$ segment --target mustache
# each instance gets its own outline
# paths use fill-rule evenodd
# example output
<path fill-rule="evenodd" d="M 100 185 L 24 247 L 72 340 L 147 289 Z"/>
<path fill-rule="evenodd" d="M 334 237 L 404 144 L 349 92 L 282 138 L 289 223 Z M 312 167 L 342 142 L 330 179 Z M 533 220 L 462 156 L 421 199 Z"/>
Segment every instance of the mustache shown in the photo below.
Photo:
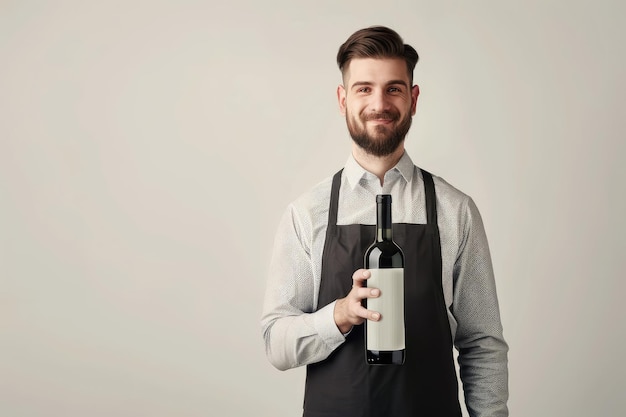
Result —
<path fill-rule="evenodd" d="M 365 115 L 364 119 L 367 121 L 372 120 L 389 120 L 394 121 L 398 119 L 399 118 L 399 114 L 395 112 L 386 111 L 384 112 L 371 113 L 366 115 Z"/>

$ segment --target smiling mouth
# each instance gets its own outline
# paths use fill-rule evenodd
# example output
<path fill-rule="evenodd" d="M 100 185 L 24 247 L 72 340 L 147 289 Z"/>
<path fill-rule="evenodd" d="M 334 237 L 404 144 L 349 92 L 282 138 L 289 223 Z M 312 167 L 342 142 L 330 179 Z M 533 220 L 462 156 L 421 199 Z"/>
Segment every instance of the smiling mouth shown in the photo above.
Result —
<path fill-rule="evenodd" d="M 384 119 L 372 118 L 365 121 L 371 125 L 369 126 L 377 127 L 381 127 L 391 125 L 394 121 L 393 119 L 383 118 Z"/>

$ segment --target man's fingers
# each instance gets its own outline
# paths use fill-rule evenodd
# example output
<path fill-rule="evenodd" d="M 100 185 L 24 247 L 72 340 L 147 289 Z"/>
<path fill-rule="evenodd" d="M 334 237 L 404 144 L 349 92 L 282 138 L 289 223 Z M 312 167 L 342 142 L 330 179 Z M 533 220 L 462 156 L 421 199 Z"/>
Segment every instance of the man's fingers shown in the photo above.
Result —
<path fill-rule="evenodd" d="M 353 294 L 354 294 L 356 298 L 360 299 L 371 298 L 375 298 L 379 296 L 380 295 L 380 291 L 378 288 L 357 287 L 353 288 Z"/>
<path fill-rule="evenodd" d="M 371 288 L 361 287 L 363 288 L 353 289 L 352 292 L 355 296 L 357 301 L 354 305 L 356 308 L 354 312 L 360 318 L 374 321 L 378 321 L 380 318 L 380 313 L 375 311 L 369 310 L 364 307 L 361 302 L 364 299 L 372 298 L 376 298 L 380 296 L 380 290 L 377 288 Z"/>
<path fill-rule="evenodd" d="M 363 299 L 380 297 L 380 290 L 377 288 L 369 288 L 364 285 L 364 281 L 372 276 L 369 270 L 363 269 L 359 269 L 354 272 L 352 277 L 354 286 L 346 298 L 351 301 L 347 304 L 349 313 L 353 318 L 349 320 L 353 324 L 360 324 L 364 320 L 369 320 L 376 321 L 380 320 L 380 313 L 366 309 L 361 303 Z"/>
<path fill-rule="evenodd" d="M 371 277 L 370 271 L 363 269 L 359 269 L 354 272 L 352 277 L 353 281 L 353 285 L 351 290 L 347 296 L 337 301 L 334 312 L 335 323 L 340 330 L 344 333 L 348 331 L 353 325 L 361 325 L 365 320 L 380 321 L 380 313 L 366 309 L 362 304 L 363 299 L 380 297 L 380 290 L 377 288 L 369 288 L 363 285 L 365 280 Z"/>
<path fill-rule="evenodd" d="M 359 317 L 373 321 L 378 321 L 380 318 L 380 313 L 374 311 L 368 310 L 364 307 L 360 307 L 357 312 L 357 314 Z"/>
<path fill-rule="evenodd" d="M 371 276 L 371 274 L 368 270 L 364 269 L 359 269 L 354 272 L 352 277 L 353 281 L 353 287 L 358 286 L 358 287 L 362 287 L 363 285 L 363 281 L 367 279 Z"/>

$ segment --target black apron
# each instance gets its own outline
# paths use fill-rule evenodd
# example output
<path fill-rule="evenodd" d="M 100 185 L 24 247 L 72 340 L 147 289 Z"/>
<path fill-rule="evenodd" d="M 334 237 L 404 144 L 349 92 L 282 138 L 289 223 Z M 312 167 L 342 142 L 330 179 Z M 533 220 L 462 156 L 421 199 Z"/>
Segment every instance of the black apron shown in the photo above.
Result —
<path fill-rule="evenodd" d="M 453 345 L 442 286 L 440 238 L 437 223 L 436 198 L 432 176 L 422 169 L 425 186 L 427 224 L 393 224 L 393 239 L 402 249 L 405 256 L 405 314 L 406 340 L 405 363 L 401 365 L 368 365 L 365 358 L 364 325 L 354 326 L 344 342 L 325 360 L 307 366 L 303 417 L 401 417 L 405 416 L 444 417 L 461 417 L 461 412 L 458 397 L 458 387 L 453 358 Z M 375 225 L 337 225 L 338 201 L 342 170 L 333 177 L 326 237 L 323 253 L 318 309 L 347 295 L 351 289 L 353 271 L 364 267 L 364 253 L 375 238 Z"/>

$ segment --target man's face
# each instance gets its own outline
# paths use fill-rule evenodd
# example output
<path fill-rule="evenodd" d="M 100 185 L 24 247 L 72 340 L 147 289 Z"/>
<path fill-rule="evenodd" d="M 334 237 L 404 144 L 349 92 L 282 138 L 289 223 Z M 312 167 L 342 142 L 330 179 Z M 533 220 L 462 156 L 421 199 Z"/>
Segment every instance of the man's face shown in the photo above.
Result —
<path fill-rule="evenodd" d="M 344 85 L 338 87 L 337 93 L 341 112 L 346 118 L 348 129 L 355 143 L 369 154 L 377 156 L 385 156 L 394 152 L 402 143 L 411 125 L 412 117 L 415 113 L 419 90 L 418 86 L 411 86 L 405 61 L 401 59 L 389 59 L 357 58 L 351 60 L 344 74 Z"/>

